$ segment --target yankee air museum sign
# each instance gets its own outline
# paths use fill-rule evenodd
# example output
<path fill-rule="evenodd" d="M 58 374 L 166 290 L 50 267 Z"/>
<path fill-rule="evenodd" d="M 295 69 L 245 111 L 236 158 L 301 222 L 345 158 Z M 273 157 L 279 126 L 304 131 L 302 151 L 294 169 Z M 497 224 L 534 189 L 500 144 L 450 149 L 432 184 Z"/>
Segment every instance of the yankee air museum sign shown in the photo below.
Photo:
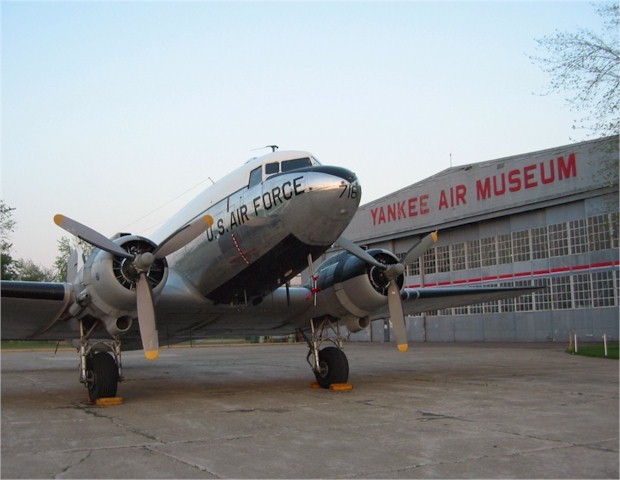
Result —
<path fill-rule="evenodd" d="M 431 231 L 435 226 L 475 221 L 475 217 L 480 217 L 492 212 L 496 215 L 505 210 L 515 212 L 528 205 L 550 201 L 557 203 L 563 198 L 594 190 L 608 188 L 618 183 L 618 139 L 606 138 L 492 161 L 451 168 L 425 180 L 370 203 L 362 206 L 344 235 L 355 241 L 394 235 L 402 231 L 413 233 Z"/>

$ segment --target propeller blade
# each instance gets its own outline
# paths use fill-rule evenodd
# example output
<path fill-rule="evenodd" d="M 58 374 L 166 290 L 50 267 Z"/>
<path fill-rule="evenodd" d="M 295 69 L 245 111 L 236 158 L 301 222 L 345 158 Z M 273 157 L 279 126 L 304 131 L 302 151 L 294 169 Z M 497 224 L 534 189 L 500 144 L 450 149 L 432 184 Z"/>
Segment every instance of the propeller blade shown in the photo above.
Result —
<path fill-rule="evenodd" d="M 403 265 L 407 265 L 413 262 L 423 255 L 437 240 L 438 238 L 437 230 L 424 237 L 408 251 L 401 262 Z"/>
<path fill-rule="evenodd" d="M 408 349 L 407 332 L 406 333 L 404 314 L 398 285 L 395 279 L 390 281 L 388 289 L 388 306 L 397 348 L 402 352 L 406 352 Z"/>
<path fill-rule="evenodd" d="M 205 215 L 184 226 L 177 230 L 159 244 L 153 253 L 156 259 L 165 257 L 188 244 L 202 233 L 213 224 L 213 218 L 209 215 Z"/>
<path fill-rule="evenodd" d="M 158 333 L 156 327 L 155 314 L 152 293 L 146 274 L 142 272 L 137 283 L 136 289 L 137 299 L 137 309 L 139 326 L 145 357 L 149 360 L 154 360 L 158 358 L 159 352 Z"/>
<path fill-rule="evenodd" d="M 351 241 L 342 236 L 337 239 L 335 243 L 341 246 L 342 248 L 358 258 L 369 264 L 377 267 L 382 269 L 386 269 L 386 265 L 378 261 L 364 250 L 360 247 Z"/>
<path fill-rule="evenodd" d="M 60 214 L 54 215 L 54 222 L 60 227 L 97 248 L 108 252 L 114 255 L 126 258 L 133 258 L 133 256 L 111 240 L 92 229 L 70 218 Z"/>

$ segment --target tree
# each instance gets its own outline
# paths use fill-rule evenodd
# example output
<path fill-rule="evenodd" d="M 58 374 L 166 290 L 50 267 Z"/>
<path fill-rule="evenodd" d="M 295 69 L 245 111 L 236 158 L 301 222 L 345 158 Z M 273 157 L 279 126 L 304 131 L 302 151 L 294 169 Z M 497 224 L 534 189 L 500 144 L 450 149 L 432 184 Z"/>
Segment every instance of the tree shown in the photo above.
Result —
<path fill-rule="evenodd" d="M 35 281 L 39 282 L 56 281 L 56 275 L 53 270 L 36 264 L 31 259 L 25 260 L 20 258 L 14 262 L 13 269 L 16 280 L 25 281 Z"/>
<path fill-rule="evenodd" d="M 547 57 L 531 57 L 551 78 L 549 87 L 550 93 L 568 93 L 567 102 L 575 112 L 583 112 L 586 116 L 575 121 L 573 128 L 585 128 L 591 130 L 593 134 L 598 136 L 617 135 L 619 131 L 619 120 L 618 109 L 620 90 L 620 51 L 618 47 L 618 29 L 620 25 L 620 4 L 616 2 L 597 5 L 597 10 L 603 21 L 603 31 L 599 34 L 582 28 L 574 32 L 555 32 L 551 35 L 536 40 L 539 46 L 547 50 Z"/>
<path fill-rule="evenodd" d="M 56 258 L 54 264 L 54 269 L 56 272 L 56 281 L 67 281 L 68 264 L 72 253 L 77 249 L 78 255 L 82 255 L 82 258 L 87 258 L 92 253 L 93 247 L 80 239 L 70 238 L 66 236 L 62 236 L 58 243 L 58 247 L 59 253 Z"/>
<path fill-rule="evenodd" d="M 59 253 L 56 257 L 54 264 L 54 267 L 57 273 L 57 281 L 65 281 L 67 277 L 67 267 L 68 263 L 73 247 L 71 244 L 71 240 L 66 236 L 62 236 L 58 243 L 58 249 Z"/>
<path fill-rule="evenodd" d="M 2 200 L 0 200 L 0 237 L 1 259 L 1 280 L 8 280 L 37 281 L 58 281 L 62 280 L 61 275 L 66 275 L 66 260 L 64 264 L 64 272 L 54 273 L 54 269 L 49 268 L 38 265 L 29 259 L 13 259 L 10 251 L 12 247 L 10 240 L 10 236 L 14 231 L 16 223 L 12 216 L 15 208 L 9 206 Z"/>
<path fill-rule="evenodd" d="M 0 200 L 0 238 L 1 260 L 1 279 L 6 280 L 15 279 L 15 273 L 13 269 L 13 258 L 11 257 L 10 250 L 12 246 L 9 240 L 11 234 L 14 230 L 15 225 L 15 221 L 12 217 L 12 213 L 15 209 L 5 204 L 4 200 Z"/>

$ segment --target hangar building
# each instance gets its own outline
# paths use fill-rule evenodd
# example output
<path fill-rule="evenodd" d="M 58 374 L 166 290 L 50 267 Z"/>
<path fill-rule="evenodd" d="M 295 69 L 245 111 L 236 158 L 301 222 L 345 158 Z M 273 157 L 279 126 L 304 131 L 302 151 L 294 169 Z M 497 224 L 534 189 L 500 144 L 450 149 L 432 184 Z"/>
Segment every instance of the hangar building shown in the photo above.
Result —
<path fill-rule="evenodd" d="M 536 152 L 446 169 L 438 174 L 362 206 L 343 236 L 370 248 L 385 248 L 401 256 L 419 239 L 433 230 L 439 230 L 439 240 L 424 256 L 406 267 L 405 286 L 414 287 L 481 285 L 547 285 L 546 289 L 520 298 L 430 312 L 406 319 L 409 339 L 415 341 L 567 341 L 572 330 L 581 338 L 619 337 L 619 216 L 618 137 L 608 137 Z M 351 335 L 351 341 L 383 341 L 389 339 L 388 321 L 373 323 L 371 328 Z"/>

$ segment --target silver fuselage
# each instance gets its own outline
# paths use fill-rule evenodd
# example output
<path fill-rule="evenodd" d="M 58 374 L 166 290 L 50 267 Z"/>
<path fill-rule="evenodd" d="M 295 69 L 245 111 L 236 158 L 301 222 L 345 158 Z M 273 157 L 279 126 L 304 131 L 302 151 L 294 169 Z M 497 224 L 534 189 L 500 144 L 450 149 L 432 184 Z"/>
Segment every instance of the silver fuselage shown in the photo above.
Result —
<path fill-rule="evenodd" d="M 307 152 L 276 152 L 250 161 L 203 192 L 152 237 L 157 243 L 177 228 L 204 214 L 213 216 L 214 223 L 207 231 L 185 247 L 168 257 L 169 268 L 191 285 L 196 292 L 216 303 L 243 303 L 261 297 L 289 280 L 308 266 L 308 255 L 314 260 L 333 244 L 348 225 L 356 211 L 361 198 L 361 188 L 355 175 L 348 170 L 338 167 L 322 166 Z M 312 159 L 310 166 L 268 175 L 263 171 L 260 180 L 250 180 L 250 173 L 258 168 L 265 170 L 266 165 L 301 157 Z"/>

